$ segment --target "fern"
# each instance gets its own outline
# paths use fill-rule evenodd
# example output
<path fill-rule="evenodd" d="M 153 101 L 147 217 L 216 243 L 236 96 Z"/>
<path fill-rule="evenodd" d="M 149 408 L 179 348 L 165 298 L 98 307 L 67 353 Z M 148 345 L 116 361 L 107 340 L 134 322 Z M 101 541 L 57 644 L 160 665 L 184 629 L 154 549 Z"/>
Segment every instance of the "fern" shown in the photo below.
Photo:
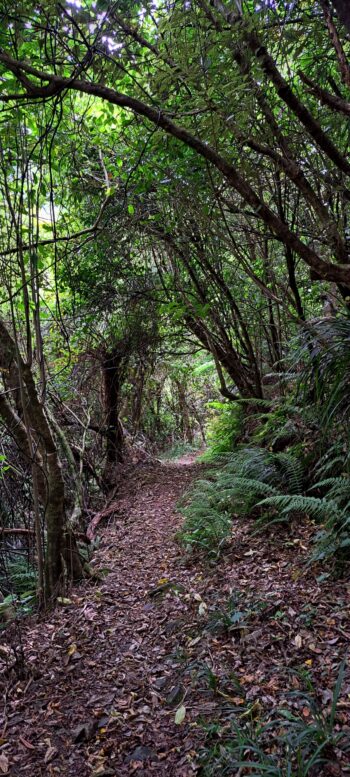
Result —
<path fill-rule="evenodd" d="M 0 576 L 0 589 L 19 595 L 23 595 L 29 592 L 33 592 L 36 590 L 37 580 L 36 572 L 32 566 L 28 565 L 24 559 L 10 560 L 6 565 L 6 569 Z"/>
<path fill-rule="evenodd" d="M 304 469 L 301 461 L 294 456 L 286 453 L 279 453 L 274 455 L 275 462 L 280 465 L 282 471 L 285 475 L 286 484 L 289 490 L 293 494 L 300 494 L 303 489 Z"/>
<path fill-rule="evenodd" d="M 218 468 L 210 473 L 210 480 L 200 480 L 192 491 L 188 502 L 182 511 L 185 517 L 181 538 L 189 546 L 196 546 L 217 557 L 232 531 L 233 517 L 251 515 L 256 518 L 257 531 L 272 525 L 289 521 L 292 516 L 306 515 L 321 525 L 316 537 L 316 546 L 313 558 L 327 558 L 335 555 L 340 558 L 348 555 L 350 550 L 350 477 L 344 470 L 348 465 L 348 454 L 341 456 L 339 446 L 335 444 L 314 470 L 314 482 L 305 493 L 303 463 L 297 456 L 289 452 L 275 453 L 262 448 L 242 447 L 233 453 L 220 457 Z M 330 475 L 335 470 L 343 474 Z M 338 457 L 341 461 L 342 467 L 338 466 Z"/>
<path fill-rule="evenodd" d="M 210 473 L 212 480 L 201 480 L 196 483 L 191 493 L 188 503 L 181 508 L 185 519 L 184 526 L 179 535 L 185 545 L 204 549 L 211 555 L 218 555 L 232 530 L 232 520 L 234 515 L 248 515 L 266 499 L 276 499 L 283 488 L 294 494 L 301 490 L 303 471 L 299 461 L 287 453 L 275 454 L 260 448 L 242 448 L 231 454 L 219 458 L 220 468 Z"/>
<path fill-rule="evenodd" d="M 283 516 L 287 517 L 293 513 L 303 513 L 308 515 L 318 521 L 327 520 L 331 517 L 333 518 L 338 517 L 340 518 L 342 514 L 335 501 L 290 494 L 284 495 L 279 495 L 268 497 L 261 501 L 258 506 L 267 506 L 280 510 Z"/>
<path fill-rule="evenodd" d="M 328 478 L 317 482 L 308 490 L 327 490 L 327 500 L 335 500 L 338 504 L 342 504 L 344 501 L 344 507 L 349 503 L 350 497 L 350 478 L 347 476 L 341 476 L 339 477 Z"/>

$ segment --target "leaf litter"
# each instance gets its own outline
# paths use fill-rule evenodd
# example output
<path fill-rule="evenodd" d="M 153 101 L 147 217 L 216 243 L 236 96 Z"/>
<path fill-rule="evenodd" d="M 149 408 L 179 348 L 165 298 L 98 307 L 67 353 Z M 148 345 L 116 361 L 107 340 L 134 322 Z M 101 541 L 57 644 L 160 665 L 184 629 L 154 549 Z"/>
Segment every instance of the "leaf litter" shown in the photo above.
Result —
<path fill-rule="evenodd" d="M 302 690 L 304 677 L 310 679 L 322 704 L 330 706 L 338 668 L 347 651 L 350 637 L 350 583 L 344 579 L 335 581 L 323 575 L 322 566 L 306 566 L 314 527 L 306 522 L 293 531 L 279 528 L 266 537 L 252 534 L 250 521 L 235 521 L 231 543 L 218 563 L 211 566 L 204 558 L 187 555 L 174 538 L 182 520 L 175 504 L 202 467 L 187 457 L 185 461 L 140 467 L 125 479 L 115 504 L 115 519 L 99 530 L 101 541 L 92 563 L 94 569 L 112 570 L 98 582 L 87 581 L 72 589 L 51 613 L 22 622 L 18 653 L 23 649 L 24 669 L 23 678 L 10 665 L 8 648 L 0 651 L 0 669 L 5 701 L 0 718 L 0 773 L 15 775 L 51 775 L 89 777 L 144 775 L 188 777 L 199 773 L 198 754 L 205 742 L 205 724 L 215 720 L 224 726 L 233 714 L 256 720 L 280 707 L 308 718 L 309 707 L 288 692 Z M 337 707 L 337 726 L 350 729 L 350 679 L 348 666 Z M 20 636 L 16 623 L 4 632 L 10 648 Z M 339 774 L 350 774 L 339 754 Z"/>

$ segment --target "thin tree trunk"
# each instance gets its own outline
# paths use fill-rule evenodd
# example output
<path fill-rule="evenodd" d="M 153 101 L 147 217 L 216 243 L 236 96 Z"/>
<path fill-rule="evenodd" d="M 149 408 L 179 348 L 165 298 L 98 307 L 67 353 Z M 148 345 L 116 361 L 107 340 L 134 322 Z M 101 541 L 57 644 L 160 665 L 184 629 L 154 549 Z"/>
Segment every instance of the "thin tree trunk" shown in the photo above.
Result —
<path fill-rule="evenodd" d="M 30 457 L 33 467 L 37 464 L 31 453 L 34 447 L 31 443 L 34 436 L 40 452 L 45 480 L 45 493 L 42 492 L 42 481 L 38 480 L 38 496 L 43 506 L 46 529 L 45 586 L 45 596 L 46 600 L 56 594 L 65 577 L 71 578 L 82 577 L 83 571 L 74 540 L 66 531 L 65 494 L 63 477 L 57 449 L 43 405 L 39 400 L 31 369 L 20 357 L 15 344 L 4 323 L 0 319 L 0 368 L 6 375 L 10 374 L 13 385 L 20 386 L 22 381 L 21 401 L 25 406 L 26 424 L 20 423 L 16 432 L 13 425 L 15 414 L 5 397 L 1 397 L 0 412 L 5 423 L 10 423 L 15 437 Z"/>
<path fill-rule="evenodd" d="M 114 483 L 116 466 L 123 461 L 123 451 L 124 439 L 122 427 L 119 418 L 120 393 L 122 382 L 122 361 L 123 357 L 120 350 L 116 349 L 106 355 L 102 364 L 104 397 L 106 436 L 106 464 L 103 480 L 112 485 Z"/>

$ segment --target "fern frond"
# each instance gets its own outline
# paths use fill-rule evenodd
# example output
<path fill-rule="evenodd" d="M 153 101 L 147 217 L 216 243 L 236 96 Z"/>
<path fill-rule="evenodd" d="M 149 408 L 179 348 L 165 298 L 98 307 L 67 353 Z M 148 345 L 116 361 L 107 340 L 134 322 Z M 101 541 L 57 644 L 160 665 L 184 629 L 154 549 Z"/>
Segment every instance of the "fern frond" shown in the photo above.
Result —
<path fill-rule="evenodd" d="M 294 456 L 284 452 L 275 454 L 275 461 L 282 466 L 280 467 L 286 476 L 286 480 L 287 490 L 295 494 L 301 494 L 303 489 L 303 466 L 301 461 Z"/>
<path fill-rule="evenodd" d="M 257 504 L 263 506 L 268 505 L 277 509 L 281 509 L 284 514 L 288 514 L 293 512 L 308 514 L 313 518 L 320 521 L 329 519 L 330 516 L 342 518 L 343 513 L 339 510 L 335 501 L 297 495 L 279 495 L 266 498 Z"/>

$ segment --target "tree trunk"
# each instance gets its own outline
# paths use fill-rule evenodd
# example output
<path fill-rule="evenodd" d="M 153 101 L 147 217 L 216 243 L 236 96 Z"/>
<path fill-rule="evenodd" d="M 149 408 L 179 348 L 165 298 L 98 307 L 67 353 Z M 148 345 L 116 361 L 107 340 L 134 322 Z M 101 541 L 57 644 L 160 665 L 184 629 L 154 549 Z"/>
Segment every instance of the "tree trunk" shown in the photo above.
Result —
<path fill-rule="evenodd" d="M 333 4 L 336 9 L 338 16 L 349 34 L 350 32 L 350 9 L 349 0 L 333 0 Z"/>
<path fill-rule="evenodd" d="M 21 422 L 16 431 L 13 425 L 15 415 L 8 401 L 2 395 L 0 405 L 0 413 L 5 424 L 9 425 L 17 441 L 27 456 L 35 442 L 34 448 L 39 448 L 42 462 L 42 473 L 45 479 L 45 490 L 43 494 L 42 481 L 37 494 L 43 507 L 46 529 L 45 586 L 45 600 L 56 595 L 65 577 L 72 578 L 81 577 L 83 572 L 78 553 L 72 538 L 67 534 L 65 508 L 65 492 L 61 466 L 57 449 L 43 405 L 39 400 L 33 376 L 30 367 L 24 363 L 19 355 L 15 343 L 4 324 L 0 319 L 0 368 L 6 376 L 11 375 L 17 386 L 23 383 L 23 399 L 25 403 L 25 414 L 29 421 L 29 429 Z M 25 434 L 27 439 L 27 446 L 25 442 Z M 74 544 L 74 553 L 71 551 Z"/>
<path fill-rule="evenodd" d="M 260 372 L 259 374 L 256 364 L 247 366 L 242 362 L 239 356 L 227 338 L 227 346 L 225 347 L 211 336 L 209 336 L 202 322 L 189 315 L 185 315 L 185 320 L 188 327 L 198 339 L 206 350 L 213 355 L 218 369 L 218 364 L 225 370 L 237 388 L 240 396 L 245 399 L 255 398 L 259 399 L 263 397 Z M 222 395 L 231 400 L 236 398 L 232 392 L 222 386 L 221 391 Z"/>
<path fill-rule="evenodd" d="M 102 365 L 103 377 L 104 398 L 106 434 L 106 464 L 103 480 L 113 486 L 116 466 L 123 461 L 123 432 L 119 417 L 120 394 L 122 383 L 122 372 L 123 356 L 120 350 L 117 349 L 105 355 Z"/>

